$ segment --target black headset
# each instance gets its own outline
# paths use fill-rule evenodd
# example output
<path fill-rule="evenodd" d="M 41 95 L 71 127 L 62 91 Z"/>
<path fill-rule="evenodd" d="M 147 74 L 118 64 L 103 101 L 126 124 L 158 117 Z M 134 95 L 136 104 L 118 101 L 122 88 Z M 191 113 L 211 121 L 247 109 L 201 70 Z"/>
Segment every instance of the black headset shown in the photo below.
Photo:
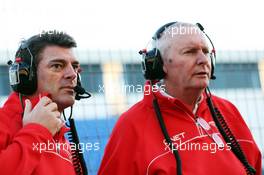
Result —
<path fill-rule="evenodd" d="M 159 80 L 164 78 L 166 74 L 163 70 L 163 63 L 162 58 L 159 49 L 155 47 L 149 51 L 145 49 L 139 51 L 139 54 L 142 55 L 142 69 L 145 79 L 150 80 Z M 216 54 L 214 45 L 209 36 L 204 32 L 204 28 L 203 27 L 200 23 L 196 23 L 196 26 L 203 32 L 210 42 L 212 46 L 212 51 L 210 52 L 211 66 L 211 79 L 215 79 L 214 70 L 215 66 Z M 164 31 L 169 27 L 177 23 L 178 22 L 170 22 L 160 27 L 155 33 L 152 38 L 156 43 L 158 39 L 160 39 Z"/>
<path fill-rule="evenodd" d="M 9 69 L 9 79 L 11 88 L 16 92 L 17 92 L 23 95 L 32 95 L 37 89 L 37 73 L 36 68 L 35 59 L 29 47 L 31 41 L 29 40 L 23 40 L 17 52 L 15 57 L 15 61 L 13 63 L 10 59 L 7 64 L 10 66 Z M 82 87 L 81 82 L 80 74 L 78 72 L 77 79 L 77 85 L 74 89 L 76 93 L 75 99 L 78 100 L 91 97 L 91 94 L 89 93 Z"/>

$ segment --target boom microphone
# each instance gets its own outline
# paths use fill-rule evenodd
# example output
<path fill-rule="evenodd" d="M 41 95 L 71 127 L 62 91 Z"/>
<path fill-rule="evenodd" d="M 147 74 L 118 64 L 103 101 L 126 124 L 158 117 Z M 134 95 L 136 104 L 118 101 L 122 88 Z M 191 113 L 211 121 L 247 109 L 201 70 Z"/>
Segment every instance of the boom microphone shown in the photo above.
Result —
<path fill-rule="evenodd" d="M 86 91 L 82 86 L 81 83 L 81 79 L 79 73 L 77 76 L 77 84 L 74 88 L 74 90 L 76 93 L 75 99 L 78 100 L 86 98 L 90 98 L 91 96 L 91 94 Z"/>

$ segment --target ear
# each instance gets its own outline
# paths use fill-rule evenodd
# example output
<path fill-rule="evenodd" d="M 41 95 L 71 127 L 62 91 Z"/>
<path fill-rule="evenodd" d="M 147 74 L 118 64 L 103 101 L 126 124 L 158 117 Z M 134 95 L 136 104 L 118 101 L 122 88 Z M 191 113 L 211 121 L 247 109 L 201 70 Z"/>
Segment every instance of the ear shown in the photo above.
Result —
<path fill-rule="evenodd" d="M 166 75 L 168 72 L 167 65 L 165 64 L 163 64 L 163 70 L 165 73 Z"/>

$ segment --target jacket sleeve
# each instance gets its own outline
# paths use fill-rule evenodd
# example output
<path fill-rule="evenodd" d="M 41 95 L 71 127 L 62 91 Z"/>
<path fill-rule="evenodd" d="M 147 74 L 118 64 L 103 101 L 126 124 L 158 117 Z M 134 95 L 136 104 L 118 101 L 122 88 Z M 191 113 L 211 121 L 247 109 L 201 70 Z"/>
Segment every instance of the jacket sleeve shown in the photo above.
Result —
<path fill-rule="evenodd" d="M 98 175 L 132 175 L 139 174 L 137 164 L 135 163 L 138 156 L 137 157 L 137 152 L 135 152 L 138 142 L 135 131 L 132 126 L 128 123 L 123 121 L 123 117 L 122 116 L 118 119 L 120 119 L 115 126 L 105 149 L 104 155 L 98 172 Z M 136 139 L 131 139 L 131 138 L 135 138 Z"/>
<path fill-rule="evenodd" d="M 261 163 L 262 159 L 261 153 L 252 135 L 250 130 L 247 125 L 242 116 L 236 107 L 230 102 L 226 100 L 222 100 L 223 104 L 218 104 L 220 108 L 221 111 L 225 111 L 225 120 L 226 118 L 228 124 L 231 128 L 231 130 L 235 136 L 237 140 L 241 142 L 239 142 L 243 152 L 244 152 L 250 164 L 256 171 L 256 175 L 261 175 L 262 173 Z M 241 141 L 244 140 L 248 140 L 248 142 L 243 142 Z M 228 108 L 228 111 L 224 110 Z M 250 143 L 252 144 L 247 144 Z"/>
<path fill-rule="evenodd" d="M 256 168 L 256 175 L 262 175 L 262 157 L 260 152 L 259 151 L 258 158 L 257 162 L 255 166 Z"/>
<path fill-rule="evenodd" d="M 237 123 L 236 121 L 236 127 L 233 129 L 235 130 L 237 135 L 236 138 L 240 139 L 239 138 L 240 135 L 244 135 L 249 138 L 252 142 L 252 146 L 250 147 L 246 147 L 245 144 L 240 143 L 242 147 L 243 152 L 244 151 L 249 162 L 255 169 L 256 171 L 256 175 L 261 175 L 262 173 L 261 163 L 262 159 L 261 153 L 252 135 L 250 130 L 247 125 L 242 116 L 236 107 L 233 105 L 234 110 L 236 114 L 238 121 Z M 238 129 L 239 127 L 240 129 L 240 130 Z"/>
<path fill-rule="evenodd" d="M 35 168 L 38 164 L 40 160 L 41 156 L 41 152 L 47 145 L 47 141 L 52 139 L 52 135 L 47 129 L 42 126 L 38 124 L 29 124 L 24 127 L 17 132 L 16 135 L 12 136 L 7 132 L 10 130 L 4 122 L 9 122 L 7 121 L 0 120 L 0 156 L 1 174 L 23 175 L 27 175 L 32 174 Z"/>

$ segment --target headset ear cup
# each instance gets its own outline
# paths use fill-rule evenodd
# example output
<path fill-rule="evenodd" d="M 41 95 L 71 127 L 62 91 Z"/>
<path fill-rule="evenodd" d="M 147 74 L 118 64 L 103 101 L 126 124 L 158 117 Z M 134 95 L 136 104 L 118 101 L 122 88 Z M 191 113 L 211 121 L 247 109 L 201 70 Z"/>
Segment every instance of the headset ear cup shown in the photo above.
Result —
<path fill-rule="evenodd" d="M 157 48 L 157 67 L 155 68 L 155 72 L 157 72 L 157 79 L 159 80 L 164 78 L 166 74 L 163 69 L 163 64 L 164 66 L 163 61 L 159 50 Z"/>
<path fill-rule="evenodd" d="M 8 64 L 10 65 L 9 72 L 9 76 L 11 88 L 16 92 L 20 93 L 24 95 L 32 95 L 37 89 L 37 76 L 36 67 L 34 63 L 34 58 L 33 54 L 29 48 L 30 44 L 28 40 L 24 40 L 26 41 L 22 41 L 20 46 L 16 53 L 16 58 L 14 63 Z"/>
<path fill-rule="evenodd" d="M 10 66 L 9 71 L 9 77 L 11 88 L 16 92 L 20 93 L 24 95 L 31 95 L 36 91 L 37 87 L 37 83 L 36 72 L 33 67 L 24 62 L 16 63 L 16 62 Z M 32 70 L 29 69 L 34 69 Z"/>
<path fill-rule="evenodd" d="M 144 77 L 148 80 L 159 80 L 165 77 L 165 73 L 163 70 L 163 62 L 160 53 L 158 49 L 155 48 L 143 54 L 143 59 L 142 66 Z"/>

